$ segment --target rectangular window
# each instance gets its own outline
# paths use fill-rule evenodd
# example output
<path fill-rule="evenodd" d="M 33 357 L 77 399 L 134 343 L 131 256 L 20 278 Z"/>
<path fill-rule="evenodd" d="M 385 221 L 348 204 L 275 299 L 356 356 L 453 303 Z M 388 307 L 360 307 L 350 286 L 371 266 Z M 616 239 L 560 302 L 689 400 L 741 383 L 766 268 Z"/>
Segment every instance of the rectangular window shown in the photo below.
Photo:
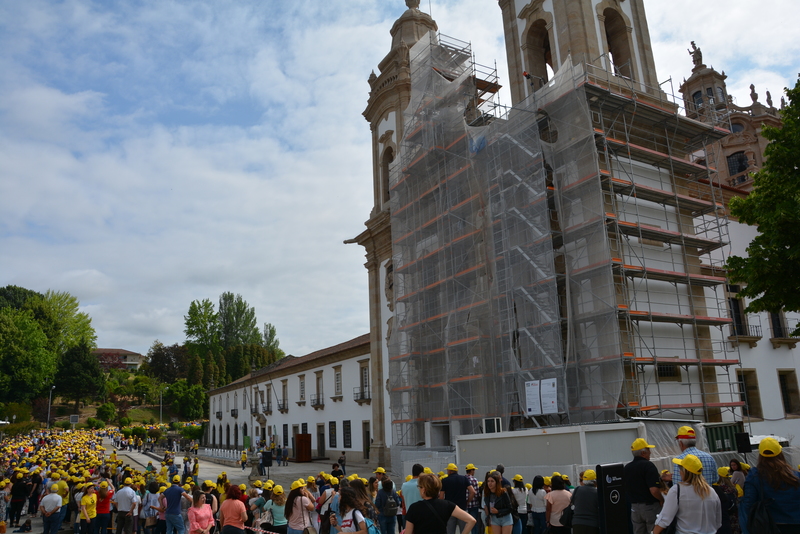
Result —
<path fill-rule="evenodd" d="M 305 401 L 305 378 L 302 374 L 299 378 L 299 400 L 303 401 L 304 399 Z"/>
<path fill-rule="evenodd" d="M 302 423 L 301 426 L 301 433 L 303 434 L 307 434 L 308 432 L 308 423 Z"/>
<path fill-rule="evenodd" d="M 785 414 L 800 415 L 800 394 L 798 391 L 798 383 L 795 369 L 778 370 L 779 385 Z"/>
<path fill-rule="evenodd" d="M 333 449 L 337 448 L 336 421 L 329 421 L 329 448 Z"/>
<path fill-rule="evenodd" d="M 351 440 L 351 421 L 347 420 L 348 421 L 343 421 L 343 448 L 348 449 L 352 447 Z"/>
<path fill-rule="evenodd" d="M 334 395 L 342 395 L 342 377 L 341 366 L 334 367 Z"/>
<path fill-rule="evenodd" d="M 670 363 L 663 363 L 660 361 L 656 364 L 657 374 L 659 381 L 675 381 L 680 382 L 682 378 L 680 366 L 678 364 Z"/>
<path fill-rule="evenodd" d="M 284 447 L 288 447 L 289 441 L 289 429 L 288 424 L 283 424 L 283 445 Z"/>
<path fill-rule="evenodd" d="M 369 367 L 365 365 L 361 367 L 360 371 L 361 377 L 361 386 L 364 391 L 369 387 Z"/>
<path fill-rule="evenodd" d="M 322 371 L 317 371 L 315 379 L 316 385 L 316 395 L 319 400 L 323 395 L 323 378 Z"/>
<path fill-rule="evenodd" d="M 740 395 L 740 400 L 746 403 L 743 409 L 743 415 L 759 419 L 763 418 L 763 414 L 756 371 L 752 369 L 737 369 L 737 377 L 739 385 Z"/>

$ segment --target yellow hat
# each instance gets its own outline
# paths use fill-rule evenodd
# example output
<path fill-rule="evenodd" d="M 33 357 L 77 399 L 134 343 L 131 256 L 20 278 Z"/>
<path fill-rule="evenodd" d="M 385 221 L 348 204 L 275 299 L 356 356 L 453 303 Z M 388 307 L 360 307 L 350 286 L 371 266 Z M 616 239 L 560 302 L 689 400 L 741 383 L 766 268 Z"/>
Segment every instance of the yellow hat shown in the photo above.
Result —
<path fill-rule="evenodd" d="M 759 454 L 764 457 L 774 457 L 780 454 L 782 450 L 782 447 L 775 438 L 771 437 L 766 437 L 760 442 L 759 447 Z"/>
<path fill-rule="evenodd" d="M 655 445 L 648 444 L 647 441 L 642 438 L 638 438 L 631 444 L 631 451 L 637 451 L 642 450 L 646 448 L 655 448 Z"/>
<path fill-rule="evenodd" d="M 551 477 L 547 476 L 545 477 L 543 477 L 544 485 L 548 486 L 551 485 L 552 480 Z"/>
<path fill-rule="evenodd" d="M 176 476 L 173 476 L 172 481 L 174 483 L 180 483 L 181 479 L 182 478 L 178 475 L 174 475 Z"/>
<path fill-rule="evenodd" d="M 272 493 L 275 495 L 280 495 L 284 493 L 284 490 L 282 486 L 281 485 L 277 485 L 273 487 Z"/>
<path fill-rule="evenodd" d="M 676 435 L 676 439 L 696 439 L 695 431 L 692 427 L 688 426 L 683 426 L 678 429 Z"/>
<path fill-rule="evenodd" d="M 331 477 L 330 480 L 331 485 L 334 485 L 339 484 L 339 479 L 336 477 Z"/>
<path fill-rule="evenodd" d="M 60 474 L 56 472 L 52 474 L 51 479 L 55 480 L 59 480 L 61 478 Z"/>
<path fill-rule="evenodd" d="M 191 486 L 189 484 L 185 484 L 181 487 L 187 492 L 189 492 L 191 490 Z"/>
<path fill-rule="evenodd" d="M 133 483 L 133 480 L 129 477 L 128 477 L 124 479 L 123 484 L 124 485 L 129 485 Z"/>
<path fill-rule="evenodd" d="M 50 491 L 56 493 L 54 492 L 58 492 L 59 488 L 59 484 L 52 484 L 50 487 Z M 2 482 L 0 482 L 0 487 L 2 487 Z"/>
<path fill-rule="evenodd" d="M 274 485 L 275 484 L 273 480 L 269 479 L 266 482 L 266 484 Z"/>
<path fill-rule="evenodd" d="M 412 479 L 413 478 L 412 475 L 407 475 L 405 479 L 406 482 Z"/>
<path fill-rule="evenodd" d="M 453 463 L 449 463 L 446 468 L 449 471 L 458 471 L 458 469 L 457 465 Z"/>
<path fill-rule="evenodd" d="M 445 475 L 444 471 L 440 471 L 437 473 L 439 477 L 444 477 Z"/>
<path fill-rule="evenodd" d="M 256 480 L 255 482 L 254 480 L 253 486 L 257 488 L 262 488 L 263 486 L 263 484 L 261 480 Z"/>
<path fill-rule="evenodd" d="M 561 477 L 562 475 L 558 472 L 552 472 L 554 473 L 550 476 L 553 477 Z"/>
<path fill-rule="evenodd" d="M 316 479 L 312 475 L 308 476 L 307 481 L 309 483 L 314 483 Z"/>
<path fill-rule="evenodd" d="M 674 458 L 672 462 L 682 467 L 686 470 L 692 473 L 697 474 L 701 474 L 703 468 L 702 463 L 699 458 L 691 454 L 689 454 L 682 459 Z"/>
<path fill-rule="evenodd" d="M 521 474 L 516 474 L 513 478 L 514 481 L 518 481 L 522 482 L 523 480 L 523 478 Z"/>
<path fill-rule="evenodd" d="M 743 469 L 746 470 L 748 470 L 752 467 L 748 464 L 743 462 L 743 463 L 740 464 Z"/>
<path fill-rule="evenodd" d="M 100 483 L 99 487 L 102 488 L 107 488 L 108 486 L 108 482 L 104 481 Z"/>
<path fill-rule="evenodd" d="M 382 473 L 380 474 L 386 473 L 385 469 L 383 467 L 379 467 L 373 472 L 376 473 Z"/>
<path fill-rule="evenodd" d="M 717 472 L 720 477 L 726 478 L 730 477 L 730 468 L 726 466 L 724 466 L 717 469 Z"/>
<path fill-rule="evenodd" d="M 301 485 L 300 482 L 296 480 L 291 485 L 291 489 L 292 491 L 301 487 L 302 487 L 302 483 Z"/>
<path fill-rule="evenodd" d="M 428 474 L 433 474 L 433 471 L 428 467 L 424 467 L 423 473 Z"/>
<path fill-rule="evenodd" d="M 597 475 L 595 471 L 596 470 L 589 469 L 583 472 L 583 480 L 590 481 L 595 480 L 597 479 Z"/>
<path fill-rule="evenodd" d="M 660 473 L 661 475 L 668 474 L 671 472 L 669 469 L 664 469 L 660 471 Z"/>
<path fill-rule="evenodd" d="M 239 489 L 243 491 L 245 491 L 247 488 L 246 484 L 243 483 L 239 485 Z"/>
<path fill-rule="evenodd" d="M 474 464 L 471 463 L 467 464 L 467 465 L 465 469 L 466 471 L 475 470 L 476 468 Z"/>

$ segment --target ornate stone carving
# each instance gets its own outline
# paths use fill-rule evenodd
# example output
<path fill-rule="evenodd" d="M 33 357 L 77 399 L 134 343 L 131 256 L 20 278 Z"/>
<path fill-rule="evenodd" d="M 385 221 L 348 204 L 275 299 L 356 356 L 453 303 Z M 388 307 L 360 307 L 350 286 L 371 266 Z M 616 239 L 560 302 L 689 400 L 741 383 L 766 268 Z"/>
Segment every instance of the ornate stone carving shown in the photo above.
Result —
<path fill-rule="evenodd" d="M 420 0 L 406 0 L 406 4 L 409 9 L 415 10 L 419 10 Z"/>
<path fill-rule="evenodd" d="M 392 313 L 394 309 L 394 302 L 393 279 L 393 264 L 392 260 L 389 260 L 386 265 L 385 288 L 385 295 L 389 309 Z"/>
<path fill-rule="evenodd" d="M 759 95 L 755 92 L 755 88 L 754 84 L 750 84 L 750 91 L 751 89 L 750 95 L 751 99 L 754 104 L 758 102 L 758 97 Z"/>
<path fill-rule="evenodd" d="M 770 91 L 766 91 L 766 100 L 767 104 L 770 108 L 773 107 L 773 102 Z"/>
<path fill-rule="evenodd" d="M 695 67 L 698 67 L 702 65 L 702 54 L 701 49 L 696 46 L 695 41 L 691 41 L 692 50 L 686 49 L 691 56 Z"/>

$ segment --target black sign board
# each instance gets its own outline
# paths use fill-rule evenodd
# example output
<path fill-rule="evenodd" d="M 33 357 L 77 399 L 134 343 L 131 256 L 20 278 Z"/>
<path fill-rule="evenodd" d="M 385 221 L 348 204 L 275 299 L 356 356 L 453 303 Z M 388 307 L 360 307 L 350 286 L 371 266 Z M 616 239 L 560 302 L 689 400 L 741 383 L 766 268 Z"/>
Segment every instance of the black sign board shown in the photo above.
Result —
<path fill-rule="evenodd" d="M 623 463 L 610 464 L 596 465 L 596 471 L 597 475 L 600 518 L 600 533 L 605 534 L 616 534 L 628 532 L 629 515 L 623 487 Z"/>

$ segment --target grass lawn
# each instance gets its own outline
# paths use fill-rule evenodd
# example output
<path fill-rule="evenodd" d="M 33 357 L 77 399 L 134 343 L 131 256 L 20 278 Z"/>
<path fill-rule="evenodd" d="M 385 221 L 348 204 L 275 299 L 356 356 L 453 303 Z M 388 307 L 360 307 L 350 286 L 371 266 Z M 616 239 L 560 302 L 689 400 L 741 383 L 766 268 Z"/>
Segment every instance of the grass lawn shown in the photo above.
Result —
<path fill-rule="evenodd" d="M 159 420 L 159 406 L 152 407 L 140 406 L 131 408 L 128 411 L 128 416 L 132 422 L 149 422 L 151 418 L 158 422 Z M 164 406 L 163 413 L 163 422 L 169 422 L 172 415 L 173 415 L 170 409 L 166 406 Z"/>

